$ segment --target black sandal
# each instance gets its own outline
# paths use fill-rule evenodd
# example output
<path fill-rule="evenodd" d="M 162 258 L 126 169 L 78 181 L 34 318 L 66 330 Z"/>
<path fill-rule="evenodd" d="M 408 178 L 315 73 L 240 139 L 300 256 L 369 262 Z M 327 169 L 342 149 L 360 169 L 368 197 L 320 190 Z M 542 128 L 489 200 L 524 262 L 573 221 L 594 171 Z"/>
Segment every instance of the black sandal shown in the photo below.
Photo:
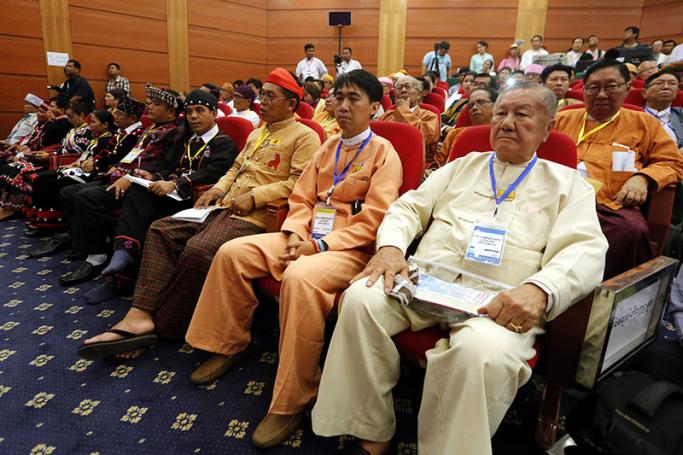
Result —
<path fill-rule="evenodd" d="M 123 339 L 85 344 L 81 345 L 78 349 L 78 354 L 86 359 L 93 360 L 106 359 L 122 353 L 148 348 L 156 344 L 158 340 L 156 334 L 150 334 L 136 335 L 127 331 L 119 329 L 111 329 L 107 331 L 121 336 Z"/>

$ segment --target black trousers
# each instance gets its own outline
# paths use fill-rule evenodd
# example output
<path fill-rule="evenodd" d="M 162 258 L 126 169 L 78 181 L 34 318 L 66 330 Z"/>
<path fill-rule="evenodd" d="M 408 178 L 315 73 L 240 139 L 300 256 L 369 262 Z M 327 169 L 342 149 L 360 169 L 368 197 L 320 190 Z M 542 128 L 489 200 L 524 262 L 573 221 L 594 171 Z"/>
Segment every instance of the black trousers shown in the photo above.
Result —
<path fill-rule="evenodd" d="M 71 185 L 62 189 L 60 196 L 72 234 L 72 249 L 85 254 L 103 254 L 107 252 L 106 241 L 110 226 L 113 221 L 112 210 L 121 207 L 121 212 L 116 228 L 115 249 L 123 249 L 130 252 L 135 258 L 139 256 L 147 230 L 153 221 L 192 206 L 192 201 L 176 201 L 168 197 L 155 195 L 139 185 L 132 185 L 121 200 L 116 200 L 113 193 L 106 190 L 109 183 L 91 182 L 85 184 Z"/>

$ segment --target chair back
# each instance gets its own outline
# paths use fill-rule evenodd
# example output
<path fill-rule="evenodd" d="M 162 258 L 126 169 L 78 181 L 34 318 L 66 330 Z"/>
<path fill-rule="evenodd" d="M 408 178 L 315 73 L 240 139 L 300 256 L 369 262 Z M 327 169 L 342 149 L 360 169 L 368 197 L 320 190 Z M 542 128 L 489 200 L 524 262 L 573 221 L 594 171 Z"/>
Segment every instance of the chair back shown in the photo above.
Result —
<path fill-rule="evenodd" d="M 575 142 L 567 135 L 558 131 L 551 131 L 547 140 L 539 146 L 537 153 L 540 158 L 573 168 L 576 168 L 577 162 L 577 155 Z M 480 152 L 491 151 L 493 148 L 490 143 L 490 126 L 487 125 L 467 127 L 457 138 L 454 144 L 449 157 L 449 161 L 462 157 L 471 152 Z"/>
<path fill-rule="evenodd" d="M 261 112 L 261 104 L 259 103 L 252 103 L 250 109 L 256 113 L 260 118 Z"/>
<path fill-rule="evenodd" d="M 641 89 L 644 88 L 646 82 L 641 79 L 638 78 L 633 81 L 632 82 L 631 84 L 633 88 L 637 88 Z"/>
<path fill-rule="evenodd" d="M 626 103 L 638 106 L 645 106 L 645 100 L 643 96 L 643 88 L 631 88 L 631 89 L 625 100 L 625 104 Z"/>
<path fill-rule="evenodd" d="M 565 98 L 569 98 L 581 101 L 583 102 L 584 100 L 584 94 L 582 88 L 581 89 L 577 89 L 571 88 L 573 89 L 568 90 L 566 94 L 565 93 Z"/>
<path fill-rule="evenodd" d="M 243 149 L 249 135 L 253 129 L 253 125 L 250 121 L 240 117 L 232 116 L 234 117 L 222 117 L 217 119 L 216 122 L 220 131 L 232 139 L 239 151 Z"/>
<path fill-rule="evenodd" d="M 585 108 L 585 104 L 583 103 L 574 103 L 576 104 L 567 105 L 559 109 L 559 113 L 560 112 L 567 110 L 574 109 Z"/>
<path fill-rule="evenodd" d="M 677 107 L 683 107 L 683 90 L 679 90 L 677 94 L 677 96 L 674 100 L 672 104 L 672 106 Z"/>
<path fill-rule="evenodd" d="M 472 126 L 469 108 L 466 104 L 462 109 L 458 115 L 455 126 L 456 128 Z"/>
<path fill-rule="evenodd" d="M 437 81 L 436 86 L 441 88 L 442 89 L 447 92 L 450 88 L 448 82 L 442 81 Z"/>
<path fill-rule="evenodd" d="M 445 99 L 444 100 L 446 99 L 448 94 L 448 90 L 438 86 L 439 85 L 435 86 L 432 92 L 441 96 Z"/>
<path fill-rule="evenodd" d="M 306 119 L 312 119 L 314 114 L 314 109 L 307 103 L 303 101 L 301 101 L 298 108 L 297 108 L 296 112 L 299 116 L 300 117 Z"/>
<path fill-rule="evenodd" d="M 427 94 L 424 98 L 421 104 L 426 104 L 434 106 L 438 110 L 437 115 L 440 115 L 444 111 L 445 107 L 445 97 L 439 94 L 431 92 Z"/>
<path fill-rule="evenodd" d="M 386 111 L 390 108 L 392 104 L 391 99 L 388 95 L 383 95 L 382 99 L 381 100 L 381 104 L 384 110 L 385 111 Z"/>
<path fill-rule="evenodd" d="M 403 167 L 403 179 L 402 184 L 399 190 L 399 195 L 418 187 L 423 173 L 424 161 L 424 140 L 421 133 L 417 128 L 407 124 L 387 121 L 372 121 L 370 125 L 371 130 L 376 134 L 390 141 L 400 157 Z"/>
<path fill-rule="evenodd" d="M 228 116 L 232 113 L 233 109 L 228 105 L 224 103 L 220 102 L 219 104 L 218 102 L 218 109 L 222 111 L 225 115 L 226 116 Z"/>
<path fill-rule="evenodd" d="M 318 123 L 310 119 L 298 118 L 297 121 L 302 124 L 314 130 L 318 135 L 320 139 L 321 144 L 325 142 L 326 138 L 326 134 L 322 126 Z"/>

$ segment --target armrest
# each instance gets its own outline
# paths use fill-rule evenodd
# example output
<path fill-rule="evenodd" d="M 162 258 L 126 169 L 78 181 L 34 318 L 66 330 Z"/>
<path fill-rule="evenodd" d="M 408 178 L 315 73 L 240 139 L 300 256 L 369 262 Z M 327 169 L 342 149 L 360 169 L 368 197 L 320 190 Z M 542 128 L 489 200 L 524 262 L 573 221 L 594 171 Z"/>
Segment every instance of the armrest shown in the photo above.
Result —
<path fill-rule="evenodd" d="M 656 242 L 656 248 L 655 255 L 661 255 L 663 251 L 671 222 L 676 189 L 676 185 L 669 185 L 660 191 L 652 195 L 649 199 L 646 210 L 646 217 L 651 241 Z"/>
<path fill-rule="evenodd" d="M 266 232 L 279 232 L 282 225 L 288 213 L 289 208 L 287 199 L 282 198 L 270 202 L 266 204 Z"/>
<path fill-rule="evenodd" d="M 69 154 L 64 154 L 60 155 L 54 154 L 50 155 L 49 160 L 49 166 L 50 170 L 57 170 L 61 166 L 65 166 L 71 164 L 77 160 L 82 155 L 78 153 L 71 153 Z M 48 149 L 42 149 L 45 151 L 49 151 Z"/>

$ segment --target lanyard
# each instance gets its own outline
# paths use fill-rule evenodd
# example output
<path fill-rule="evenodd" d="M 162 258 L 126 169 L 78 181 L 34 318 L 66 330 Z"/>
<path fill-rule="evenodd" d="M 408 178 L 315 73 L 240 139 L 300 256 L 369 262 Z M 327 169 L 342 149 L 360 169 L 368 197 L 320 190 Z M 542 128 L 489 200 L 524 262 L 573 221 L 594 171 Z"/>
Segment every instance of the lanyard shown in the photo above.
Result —
<path fill-rule="evenodd" d="M 235 179 L 243 172 L 247 165 L 247 163 L 253 155 L 260 147 L 270 135 L 270 129 L 266 126 L 261 132 L 258 137 L 251 152 L 248 156 L 245 156 L 243 161 L 241 165 L 236 174 Z"/>
<path fill-rule="evenodd" d="M 191 168 L 192 167 L 192 163 L 203 150 L 207 147 L 208 143 L 204 143 L 197 151 L 194 155 L 194 156 L 191 155 L 190 148 L 191 141 L 188 141 L 187 147 L 186 148 L 187 156 L 189 163 L 189 167 Z"/>
<path fill-rule="evenodd" d="M 587 138 L 592 135 L 603 129 L 613 122 L 619 115 L 621 111 L 620 110 L 609 119 L 605 122 L 599 125 L 588 132 L 584 134 L 585 129 L 587 121 L 587 112 L 584 112 L 582 126 L 580 130 L 578 135 L 578 139 L 576 143 L 577 146 Z"/>
<path fill-rule="evenodd" d="M 360 154 L 365 147 L 369 142 L 373 135 L 371 131 L 367 138 L 363 141 L 353 157 L 347 164 L 339 175 L 338 171 L 338 167 L 342 143 L 341 138 L 336 149 L 335 156 L 335 166 L 333 176 L 333 183 L 332 187 L 328 190 L 326 203 L 330 206 L 330 200 L 334 190 L 337 184 L 342 180 L 343 180 L 351 166 L 351 165 Z"/>
<path fill-rule="evenodd" d="M 494 213 L 494 217 L 496 216 L 500 203 L 504 201 L 519 185 L 530 172 L 538 160 L 538 156 L 536 155 L 522 172 L 505 191 L 499 198 L 498 194 L 494 169 L 494 161 L 495 153 L 492 153 L 489 162 L 489 169 L 491 184 L 496 206 Z"/>

